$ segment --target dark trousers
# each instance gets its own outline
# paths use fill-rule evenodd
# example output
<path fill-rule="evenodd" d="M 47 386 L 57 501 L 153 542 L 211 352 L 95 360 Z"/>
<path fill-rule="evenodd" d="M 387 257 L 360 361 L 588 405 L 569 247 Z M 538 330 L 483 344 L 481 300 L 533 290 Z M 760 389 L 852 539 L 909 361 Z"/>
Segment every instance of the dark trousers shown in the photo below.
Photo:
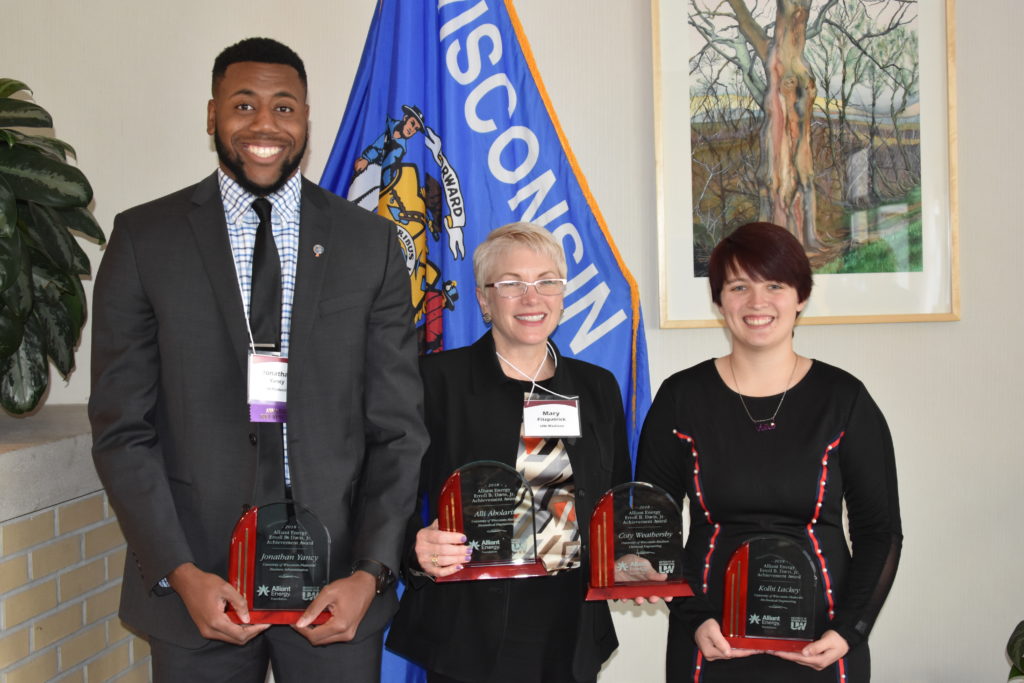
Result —
<path fill-rule="evenodd" d="M 336 681 L 340 683 L 379 683 L 381 662 L 381 633 L 353 643 L 339 643 L 315 647 L 289 626 L 274 626 L 241 647 L 214 640 L 197 649 L 190 649 L 150 638 L 154 683 L 264 683 L 270 666 L 276 683 L 295 683 Z"/>

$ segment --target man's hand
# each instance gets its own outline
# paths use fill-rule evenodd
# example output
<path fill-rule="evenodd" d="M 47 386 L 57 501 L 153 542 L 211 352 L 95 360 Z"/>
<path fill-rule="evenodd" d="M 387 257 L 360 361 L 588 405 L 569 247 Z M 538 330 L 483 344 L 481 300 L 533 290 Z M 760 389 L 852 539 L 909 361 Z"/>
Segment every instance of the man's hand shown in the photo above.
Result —
<path fill-rule="evenodd" d="M 203 637 L 239 645 L 244 644 L 268 628 L 269 624 L 249 625 L 248 607 L 242 595 L 219 576 L 202 571 L 191 562 L 179 566 L 168 575 L 168 581 L 184 602 L 190 616 Z M 244 623 L 240 625 L 232 622 L 224 612 L 229 603 Z"/>
<path fill-rule="evenodd" d="M 850 650 L 847 641 L 834 630 L 827 630 L 820 639 L 805 646 L 801 652 L 771 652 L 776 656 L 820 671 L 830 666 L 846 654 Z"/>
<path fill-rule="evenodd" d="M 334 581 L 324 587 L 292 628 L 305 637 L 314 646 L 337 642 L 347 642 L 353 639 L 360 624 L 376 594 L 376 579 L 368 572 L 357 570 L 350 577 Z M 310 626 L 313 620 L 326 609 L 332 616 L 320 626 Z"/>

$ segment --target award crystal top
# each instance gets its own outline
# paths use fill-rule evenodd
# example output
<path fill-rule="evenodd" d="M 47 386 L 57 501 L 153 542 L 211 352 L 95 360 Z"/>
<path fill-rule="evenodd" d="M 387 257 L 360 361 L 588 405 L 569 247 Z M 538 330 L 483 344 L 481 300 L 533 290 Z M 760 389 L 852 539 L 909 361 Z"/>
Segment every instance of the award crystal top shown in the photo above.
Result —
<path fill-rule="evenodd" d="M 289 501 L 254 507 L 245 512 L 237 523 L 232 535 L 229 565 L 229 583 L 243 595 L 249 607 L 250 624 L 291 624 L 297 621 L 328 580 L 329 572 L 330 539 L 328 530 L 313 514 L 301 506 Z M 325 611 L 316 618 L 314 624 L 324 623 L 331 616 Z M 228 615 L 235 623 L 241 623 L 236 612 L 228 608 Z"/>
<path fill-rule="evenodd" d="M 593 600 L 644 597 L 690 596 L 694 593 L 682 576 L 683 558 L 682 515 L 679 507 L 664 490 L 644 482 L 629 482 L 617 486 L 605 493 L 594 510 L 590 525 L 591 556 L 590 561 L 590 584 L 586 599 Z"/>
<path fill-rule="evenodd" d="M 540 576 L 546 575 L 545 567 L 536 554 L 536 536 L 532 489 L 514 468 L 496 461 L 476 461 L 460 467 L 445 482 L 439 499 L 438 512 L 440 530 L 463 533 L 472 552 L 472 559 L 464 564 L 463 569 L 449 576 L 436 578 L 437 582 Z"/>
<path fill-rule="evenodd" d="M 725 576 L 722 633 L 733 647 L 777 651 L 800 651 L 810 642 L 820 637 L 819 624 L 824 622 L 818 571 L 810 555 L 794 541 L 784 537 L 770 536 L 751 539 L 740 546 L 729 560 Z"/>

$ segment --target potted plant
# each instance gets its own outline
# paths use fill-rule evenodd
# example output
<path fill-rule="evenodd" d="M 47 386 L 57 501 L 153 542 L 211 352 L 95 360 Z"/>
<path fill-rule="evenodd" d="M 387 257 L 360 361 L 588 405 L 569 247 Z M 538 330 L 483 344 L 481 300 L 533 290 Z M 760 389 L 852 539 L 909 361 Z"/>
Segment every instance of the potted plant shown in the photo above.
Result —
<path fill-rule="evenodd" d="M 105 235 L 88 209 L 93 190 L 83 173 L 66 161 L 75 152 L 69 144 L 52 136 L 28 134 L 19 129 L 52 128 L 53 122 L 47 111 L 33 102 L 11 96 L 30 89 L 20 81 L 0 77 L 0 406 L 17 416 L 31 411 L 40 403 L 48 384 L 50 361 L 65 380 L 74 367 L 74 351 L 79 342 L 86 315 L 86 300 L 81 278 L 91 273 L 89 259 L 76 240 L 76 234 L 102 244 Z"/>
<path fill-rule="evenodd" d="M 1011 635 L 1007 645 L 1006 651 L 1011 663 L 1011 668 L 1008 677 L 1009 680 L 1024 676 L 1024 621 L 1021 621 L 1015 628 Z"/>

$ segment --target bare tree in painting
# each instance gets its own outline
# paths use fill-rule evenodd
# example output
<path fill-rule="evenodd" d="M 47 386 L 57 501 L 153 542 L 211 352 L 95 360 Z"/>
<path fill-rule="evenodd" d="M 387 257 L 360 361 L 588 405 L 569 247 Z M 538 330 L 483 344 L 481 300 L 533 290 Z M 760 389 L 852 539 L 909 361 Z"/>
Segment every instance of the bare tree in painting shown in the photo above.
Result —
<path fill-rule="evenodd" d="M 916 33 L 900 28 L 890 39 L 889 46 L 892 51 L 892 66 L 886 69 L 892 83 L 892 95 L 889 106 L 888 117 L 891 128 L 898 131 L 901 127 L 901 117 L 907 110 L 910 103 L 918 99 L 919 73 L 913 60 L 908 58 L 908 54 L 916 54 L 917 38 Z M 898 157 L 899 164 L 892 164 L 897 169 L 902 169 L 902 172 L 894 171 L 894 193 L 903 194 L 920 183 L 920 155 L 912 152 L 903 135 L 896 135 L 893 143 L 895 147 L 894 158 Z M 915 131 L 914 149 L 916 149 L 920 131 Z"/>
<path fill-rule="evenodd" d="M 908 10 L 915 0 L 691 0 L 690 24 L 704 41 L 691 60 L 691 74 L 712 64 L 734 67 L 744 87 L 760 108 L 759 157 L 756 172 L 759 217 L 787 227 L 809 252 L 823 248 L 817 224 L 815 153 L 812 146 L 818 88 L 815 70 L 838 92 L 825 97 L 827 153 L 816 157 L 826 163 L 830 183 L 842 188 L 846 183 L 844 163 L 855 133 L 846 120 L 848 103 L 870 66 L 887 78 L 886 66 L 877 62 L 873 43 L 889 37 L 907 22 Z M 895 6 L 880 22 L 869 9 L 888 3 Z M 807 44 L 827 31 L 817 55 L 813 55 Z M 836 103 L 834 130 L 829 100 Z M 865 144 L 869 154 L 873 144 L 870 130 Z M 705 87 L 711 79 L 703 78 Z"/>
<path fill-rule="evenodd" d="M 739 217 L 754 221 L 757 216 L 757 200 L 755 172 L 749 156 L 745 152 L 758 119 L 757 106 L 750 98 L 738 98 L 729 94 L 743 87 L 741 83 L 722 83 L 721 60 L 706 60 L 693 76 L 701 82 L 705 95 L 691 102 L 691 147 L 697 151 L 693 156 L 693 206 L 695 221 L 704 227 L 705 241 L 697 247 L 707 252 L 726 234 L 730 221 Z"/>

